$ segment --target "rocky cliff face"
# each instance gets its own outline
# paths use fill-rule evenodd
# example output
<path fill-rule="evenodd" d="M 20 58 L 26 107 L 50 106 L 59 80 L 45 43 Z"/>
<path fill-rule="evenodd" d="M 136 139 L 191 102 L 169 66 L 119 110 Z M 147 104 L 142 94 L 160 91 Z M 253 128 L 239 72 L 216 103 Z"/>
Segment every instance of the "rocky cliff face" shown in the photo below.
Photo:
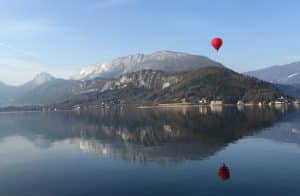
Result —
<path fill-rule="evenodd" d="M 109 82 L 101 89 L 101 93 L 102 92 L 106 90 L 109 90 L 121 88 L 125 88 L 131 86 L 139 88 L 144 88 L 154 90 L 161 90 L 166 88 L 179 82 L 183 79 L 183 77 L 179 75 L 171 75 L 161 71 L 147 70 L 141 70 L 143 71 L 133 72 L 135 73 L 126 74 L 121 76 L 117 79 L 111 82 Z"/>

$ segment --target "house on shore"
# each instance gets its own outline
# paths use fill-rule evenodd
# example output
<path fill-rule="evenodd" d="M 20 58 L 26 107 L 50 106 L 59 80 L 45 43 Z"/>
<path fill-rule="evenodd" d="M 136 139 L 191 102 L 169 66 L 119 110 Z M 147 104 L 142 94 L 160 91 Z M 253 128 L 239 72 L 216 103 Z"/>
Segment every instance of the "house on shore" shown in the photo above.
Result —
<path fill-rule="evenodd" d="M 277 105 L 288 104 L 288 100 L 283 97 L 281 97 L 275 101 L 274 104 Z"/>
<path fill-rule="evenodd" d="M 209 103 L 207 99 L 205 98 L 200 99 L 198 102 L 200 105 L 208 105 Z"/>

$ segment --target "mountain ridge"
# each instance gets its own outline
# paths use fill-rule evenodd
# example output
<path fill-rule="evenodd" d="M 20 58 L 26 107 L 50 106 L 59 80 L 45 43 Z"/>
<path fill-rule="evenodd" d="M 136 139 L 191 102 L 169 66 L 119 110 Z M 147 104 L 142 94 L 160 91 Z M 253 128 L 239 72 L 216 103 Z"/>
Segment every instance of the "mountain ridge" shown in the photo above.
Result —
<path fill-rule="evenodd" d="M 244 74 L 252 76 L 265 81 L 273 83 L 283 92 L 291 96 L 296 97 L 300 97 L 300 61 L 282 65 L 277 65 L 269 67 L 244 73 Z"/>
<path fill-rule="evenodd" d="M 17 105 L 21 104 L 17 101 L 28 92 L 33 90 L 38 87 L 43 85 L 51 81 L 53 81 L 57 79 L 57 78 L 46 72 L 41 72 L 33 77 L 33 79 L 21 85 L 16 86 L 10 85 L 0 81 L 0 105 Z"/>
<path fill-rule="evenodd" d="M 105 63 L 92 66 L 87 66 L 82 68 L 77 75 L 72 76 L 71 78 L 79 80 L 92 79 L 98 77 L 108 78 L 112 78 L 117 77 L 123 74 L 141 70 L 146 69 L 160 70 L 170 72 L 183 71 L 188 70 L 195 69 L 208 66 L 224 66 L 219 63 L 212 60 L 207 57 L 198 55 L 181 52 L 172 51 L 166 50 L 162 50 L 149 54 L 145 54 L 139 53 L 131 55 L 121 57 L 114 59 L 109 63 Z"/>
<path fill-rule="evenodd" d="M 300 61 L 299 61 L 291 63 L 282 65 L 277 65 L 268 67 L 261 69 L 256 70 L 247 72 L 244 74 L 248 75 L 270 82 L 278 84 L 300 84 Z"/>

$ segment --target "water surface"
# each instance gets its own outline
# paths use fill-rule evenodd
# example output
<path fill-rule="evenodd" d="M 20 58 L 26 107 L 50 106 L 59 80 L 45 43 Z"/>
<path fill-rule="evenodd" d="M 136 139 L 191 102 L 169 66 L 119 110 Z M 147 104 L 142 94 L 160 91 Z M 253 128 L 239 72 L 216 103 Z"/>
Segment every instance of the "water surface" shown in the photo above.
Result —
<path fill-rule="evenodd" d="M 12 113 L 0 113 L 0 195 L 44 196 L 53 195 L 57 196 L 98 195 L 246 195 L 300 195 L 300 120 L 300 110 L 283 108 L 238 108 L 232 107 L 224 108 L 190 107 L 184 108 L 175 108 L 148 109 L 116 108 L 86 112 Z M 219 176 L 219 169 L 224 162 L 228 168 L 231 176 Z"/>

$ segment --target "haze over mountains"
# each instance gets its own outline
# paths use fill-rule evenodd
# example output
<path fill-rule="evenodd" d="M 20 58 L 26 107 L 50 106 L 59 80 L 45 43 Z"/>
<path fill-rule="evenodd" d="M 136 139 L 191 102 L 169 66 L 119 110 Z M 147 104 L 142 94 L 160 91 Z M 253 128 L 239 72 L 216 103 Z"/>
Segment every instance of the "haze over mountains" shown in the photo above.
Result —
<path fill-rule="evenodd" d="M 257 70 L 248 72 L 246 72 L 246 74 L 272 83 L 283 84 L 300 84 L 300 62 L 296 62 L 284 65 L 273 66 L 262 69 Z"/>
<path fill-rule="evenodd" d="M 256 101 L 263 100 L 268 101 L 273 100 L 284 95 L 271 85 L 253 78 L 237 73 L 206 57 L 179 52 L 165 51 L 160 51 L 148 55 L 142 54 L 131 55 L 115 59 L 111 63 L 85 67 L 75 76 L 68 80 L 56 78 L 46 73 L 42 73 L 38 75 L 31 81 L 17 87 L 0 83 L 0 105 L 9 105 L 52 104 L 64 102 L 75 103 L 102 101 L 148 102 L 162 103 L 177 102 L 184 100 L 195 102 L 202 98 L 215 99 L 219 99 L 227 102 L 234 103 L 238 100 L 250 101 Z"/>
<path fill-rule="evenodd" d="M 300 62 L 289 63 L 291 64 L 273 66 L 249 72 L 244 73 L 246 74 L 255 77 L 259 79 L 273 83 L 277 85 L 279 89 L 288 94 L 295 97 L 300 97 Z"/>
<path fill-rule="evenodd" d="M 8 85 L 2 82 L 0 82 L 0 105 L 15 104 L 17 105 L 21 103 L 17 100 L 21 97 L 28 92 L 29 92 L 40 86 L 41 86 L 51 81 L 57 80 L 56 79 L 56 78 L 47 73 L 44 72 L 37 75 L 30 81 L 29 81 L 22 85 L 18 86 L 14 86 Z"/>
<path fill-rule="evenodd" d="M 30 81 L 24 84 L 23 86 L 28 86 L 26 87 L 33 88 L 39 86 L 51 81 L 55 80 L 56 78 L 48 73 L 44 72 L 43 72 L 39 74 L 34 77 L 33 80 Z"/>

